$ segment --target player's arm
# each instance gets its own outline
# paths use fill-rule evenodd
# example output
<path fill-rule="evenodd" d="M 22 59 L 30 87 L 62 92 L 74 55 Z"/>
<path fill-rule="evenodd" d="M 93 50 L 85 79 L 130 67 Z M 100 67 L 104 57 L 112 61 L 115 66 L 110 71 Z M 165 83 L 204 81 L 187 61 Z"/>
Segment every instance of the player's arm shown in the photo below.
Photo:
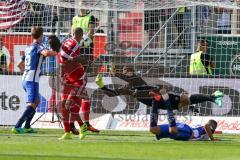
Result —
<path fill-rule="evenodd" d="M 87 33 L 88 37 L 92 38 L 94 34 L 96 24 L 95 26 L 95 17 L 93 16 L 90 17 L 89 28 L 89 32 Z"/>
<path fill-rule="evenodd" d="M 21 73 L 23 73 L 25 69 L 25 56 L 24 55 L 20 58 L 22 59 L 18 62 L 17 66 L 19 69 Z"/>
<path fill-rule="evenodd" d="M 5 54 L 4 54 L 2 55 L 1 56 L 1 62 L 0 67 L 5 73 L 8 69 L 7 64 L 7 59 Z"/>
<path fill-rule="evenodd" d="M 215 141 L 219 139 L 215 139 L 213 136 L 214 130 L 213 132 L 208 124 L 205 124 L 204 128 L 206 133 L 209 137 L 211 141 Z"/>
<path fill-rule="evenodd" d="M 25 62 L 22 60 L 18 62 L 20 63 L 17 64 L 17 66 L 19 69 L 21 73 L 23 73 L 25 69 Z"/>
<path fill-rule="evenodd" d="M 129 80 L 129 76 L 126 76 L 126 75 L 122 73 L 118 73 L 116 70 L 116 67 L 114 63 L 111 63 L 110 67 L 110 71 L 111 75 L 118 77 L 118 78 L 123 80 L 126 81 L 127 81 L 128 78 Z"/>
<path fill-rule="evenodd" d="M 84 66 L 88 65 L 91 61 L 89 59 L 89 55 L 87 55 L 81 54 L 81 55 L 76 57 L 71 60 L 72 61 L 76 61 L 78 63 L 82 64 Z"/>
<path fill-rule="evenodd" d="M 213 68 L 215 68 L 215 64 L 212 59 L 213 58 L 210 58 L 210 62 L 208 63 L 210 63 L 210 67 Z"/>
<path fill-rule="evenodd" d="M 41 51 L 41 54 L 46 57 L 51 56 L 56 56 L 57 54 L 57 52 L 55 51 L 47 50 L 45 49 Z"/>
<path fill-rule="evenodd" d="M 209 54 L 205 53 L 205 61 L 207 61 L 208 66 L 213 69 L 214 67 L 215 69 L 215 64 L 212 58 Z"/>

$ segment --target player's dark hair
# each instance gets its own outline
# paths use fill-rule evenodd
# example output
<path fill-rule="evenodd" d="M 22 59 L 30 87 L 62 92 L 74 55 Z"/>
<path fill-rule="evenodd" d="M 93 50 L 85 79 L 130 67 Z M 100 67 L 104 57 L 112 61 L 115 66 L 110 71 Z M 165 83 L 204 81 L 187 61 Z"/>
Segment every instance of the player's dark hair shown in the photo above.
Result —
<path fill-rule="evenodd" d="M 57 36 L 55 35 L 51 35 L 48 37 L 48 41 L 50 48 L 54 51 L 59 52 L 60 51 L 61 43 Z"/>
<path fill-rule="evenodd" d="M 214 120 L 209 120 L 207 124 L 208 124 L 212 132 L 213 134 L 216 129 L 217 127 L 217 122 Z"/>
<path fill-rule="evenodd" d="M 34 39 L 38 39 L 39 37 L 43 35 L 43 28 L 41 27 L 35 26 L 31 28 L 31 34 Z"/>
<path fill-rule="evenodd" d="M 208 45 L 208 41 L 204 39 L 202 39 L 198 41 L 199 43 L 203 44 L 207 43 Z"/>
<path fill-rule="evenodd" d="M 132 66 L 125 66 L 124 65 L 123 70 L 127 70 L 129 72 L 134 72 L 134 67 Z"/>
<path fill-rule="evenodd" d="M 73 30 L 75 38 L 76 37 L 77 37 L 81 35 L 83 35 L 83 29 L 79 27 L 78 27 Z"/>

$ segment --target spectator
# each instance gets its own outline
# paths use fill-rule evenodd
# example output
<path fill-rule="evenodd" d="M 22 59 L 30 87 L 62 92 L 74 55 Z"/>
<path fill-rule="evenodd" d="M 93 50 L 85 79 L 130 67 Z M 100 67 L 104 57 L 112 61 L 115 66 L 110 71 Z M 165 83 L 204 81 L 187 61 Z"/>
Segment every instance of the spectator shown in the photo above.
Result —
<path fill-rule="evenodd" d="M 197 14 L 198 12 L 197 16 L 198 15 L 197 19 L 199 19 L 197 27 L 197 30 L 204 33 L 205 31 L 206 33 L 209 27 L 208 25 L 210 16 L 211 14 L 211 10 L 209 6 L 205 5 L 199 5 L 201 6 L 197 6 Z"/>
<path fill-rule="evenodd" d="M 101 24 L 100 26 L 99 19 L 97 18 L 95 18 L 95 25 L 96 23 L 95 33 L 104 33 L 104 31 L 105 30 L 101 29 Z"/>
<path fill-rule="evenodd" d="M 92 43 L 88 46 L 81 46 L 81 53 L 89 56 L 89 60 L 92 61 L 93 61 L 93 51 L 94 43 L 93 45 L 93 39 L 95 28 L 95 18 L 88 10 L 84 9 L 80 9 L 80 14 L 76 16 L 73 17 L 72 22 L 72 29 L 74 29 L 78 27 L 82 28 L 84 33 L 83 39 L 86 40 L 84 39 L 90 38 L 92 41 Z"/>
<path fill-rule="evenodd" d="M 215 65 L 211 57 L 207 52 L 208 46 L 208 42 L 205 40 L 200 40 L 198 43 L 198 45 L 197 52 L 191 55 L 190 64 L 190 74 L 193 75 L 212 75 L 212 70 L 215 66 Z"/>
<path fill-rule="evenodd" d="M 43 21 L 43 26 L 45 26 L 44 31 L 48 32 L 52 32 L 54 34 L 56 31 L 56 23 L 58 20 L 57 11 L 56 9 L 58 8 L 48 5 L 44 5 L 43 9 L 43 13 L 41 14 L 43 14 L 42 19 L 43 17 L 42 23 Z"/>
<path fill-rule="evenodd" d="M 3 50 L 3 47 L 2 40 L 0 37 L 0 72 L 2 73 L 6 73 L 8 70 L 7 63 L 7 59 L 6 55 Z"/>
<path fill-rule="evenodd" d="M 215 9 L 215 10 L 218 15 L 217 22 L 217 34 L 231 34 L 231 10 L 226 9 L 222 8 L 219 8 Z"/>
<path fill-rule="evenodd" d="M 144 12 L 144 30 L 147 31 L 148 35 L 148 37 L 149 41 L 150 41 L 159 29 L 160 27 L 160 22 L 161 10 L 148 10 Z M 155 37 L 154 38 L 154 42 L 153 40 L 150 44 L 150 48 L 157 48 L 158 46 L 158 42 L 159 42 L 158 38 L 160 37 L 157 36 Z"/>
<path fill-rule="evenodd" d="M 174 20 L 176 27 L 178 35 L 177 43 L 176 45 L 179 47 L 184 48 L 186 48 L 187 44 L 186 43 L 186 33 L 184 33 L 186 23 L 185 18 L 186 18 L 185 15 L 188 11 L 188 8 L 184 6 L 180 6 L 178 9 L 178 11 L 176 15 Z M 181 36 L 178 36 L 180 35 L 181 33 Z M 190 17 L 189 20 L 190 22 Z"/>

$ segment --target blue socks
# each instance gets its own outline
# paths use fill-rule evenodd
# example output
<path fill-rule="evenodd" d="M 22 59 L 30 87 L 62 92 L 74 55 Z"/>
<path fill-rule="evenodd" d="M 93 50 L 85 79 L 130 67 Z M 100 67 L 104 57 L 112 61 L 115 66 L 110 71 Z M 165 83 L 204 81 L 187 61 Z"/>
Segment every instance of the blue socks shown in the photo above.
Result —
<path fill-rule="evenodd" d="M 173 111 L 171 110 L 167 110 L 168 120 L 170 128 L 171 127 L 175 127 L 176 126 L 176 122 Z"/>
<path fill-rule="evenodd" d="M 24 112 L 18 121 L 15 126 L 15 128 L 21 128 L 22 124 L 26 121 L 25 128 L 28 128 L 26 127 L 30 128 L 30 123 L 35 113 L 36 112 L 34 108 L 30 106 L 27 106 Z"/>
<path fill-rule="evenodd" d="M 29 115 L 28 118 L 25 123 L 25 127 L 23 128 L 30 128 L 31 126 L 31 124 L 30 124 L 36 112 L 35 109 L 34 109 L 31 107 L 33 109 Z"/>
<path fill-rule="evenodd" d="M 173 111 L 171 106 L 171 102 L 169 98 L 163 102 L 165 103 L 165 104 L 167 108 L 167 115 L 170 128 L 171 127 L 175 127 L 176 126 L 176 122 Z"/>
<path fill-rule="evenodd" d="M 152 102 L 152 106 L 150 116 L 150 127 L 154 127 L 157 126 L 158 118 L 158 106 L 160 105 L 159 102 L 160 101 L 154 100 Z M 169 98 L 166 100 L 164 100 L 164 104 L 166 105 L 167 111 L 167 116 L 169 124 L 170 127 L 174 127 L 176 126 L 176 122 L 173 111 L 171 106 L 171 102 Z"/>
<path fill-rule="evenodd" d="M 152 106 L 150 116 L 150 127 L 154 127 L 157 126 L 158 118 L 158 108 L 159 102 L 155 100 L 152 101 Z"/>

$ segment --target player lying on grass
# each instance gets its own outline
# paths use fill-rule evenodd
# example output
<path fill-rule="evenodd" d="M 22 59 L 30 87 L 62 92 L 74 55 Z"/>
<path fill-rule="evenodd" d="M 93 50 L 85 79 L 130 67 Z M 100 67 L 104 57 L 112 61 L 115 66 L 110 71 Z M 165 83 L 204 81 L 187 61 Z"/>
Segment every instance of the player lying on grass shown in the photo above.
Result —
<path fill-rule="evenodd" d="M 207 140 L 216 141 L 219 139 L 215 139 L 213 136 L 214 133 L 216 128 L 217 128 L 217 122 L 214 120 L 210 120 L 203 126 L 191 127 L 188 125 L 184 123 L 176 123 L 176 126 L 173 127 L 176 129 L 169 129 L 171 128 L 169 124 L 165 124 L 159 125 L 153 128 L 152 130 L 156 136 L 156 139 L 159 140 L 163 138 L 168 138 L 176 140 L 181 140 L 185 141 L 190 140 Z M 174 130 L 177 132 L 172 132 L 172 130 Z"/>
<path fill-rule="evenodd" d="M 209 120 L 209 122 L 203 126 L 198 127 L 194 128 L 189 127 L 187 124 L 180 123 L 176 123 L 175 117 L 174 117 L 172 105 L 170 99 L 170 97 L 165 93 L 159 94 L 161 93 L 152 93 L 150 94 L 154 96 L 151 110 L 150 119 L 150 132 L 156 135 L 156 137 L 158 140 L 162 138 L 169 138 L 177 140 L 188 140 L 192 139 L 199 140 L 205 140 L 209 138 L 213 141 L 216 140 L 213 136 L 214 132 L 217 127 L 217 122 L 213 120 Z M 161 99 L 164 99 L 167 110 L 167 117 L 169 124 L 165 124 L 157 126 L 158 118 L 158 111 L 161 105 Z M 221 101 L 223 96 L 220 91 L 216 91 L 214 96 L 215 97 L 217 97 L 218 101 Z M 185 104 L 187 105 L 190 101 L 186 99 L 184 103 Z M 216 94 L 217 92 L 218 94 L 217 96 Z"/>

